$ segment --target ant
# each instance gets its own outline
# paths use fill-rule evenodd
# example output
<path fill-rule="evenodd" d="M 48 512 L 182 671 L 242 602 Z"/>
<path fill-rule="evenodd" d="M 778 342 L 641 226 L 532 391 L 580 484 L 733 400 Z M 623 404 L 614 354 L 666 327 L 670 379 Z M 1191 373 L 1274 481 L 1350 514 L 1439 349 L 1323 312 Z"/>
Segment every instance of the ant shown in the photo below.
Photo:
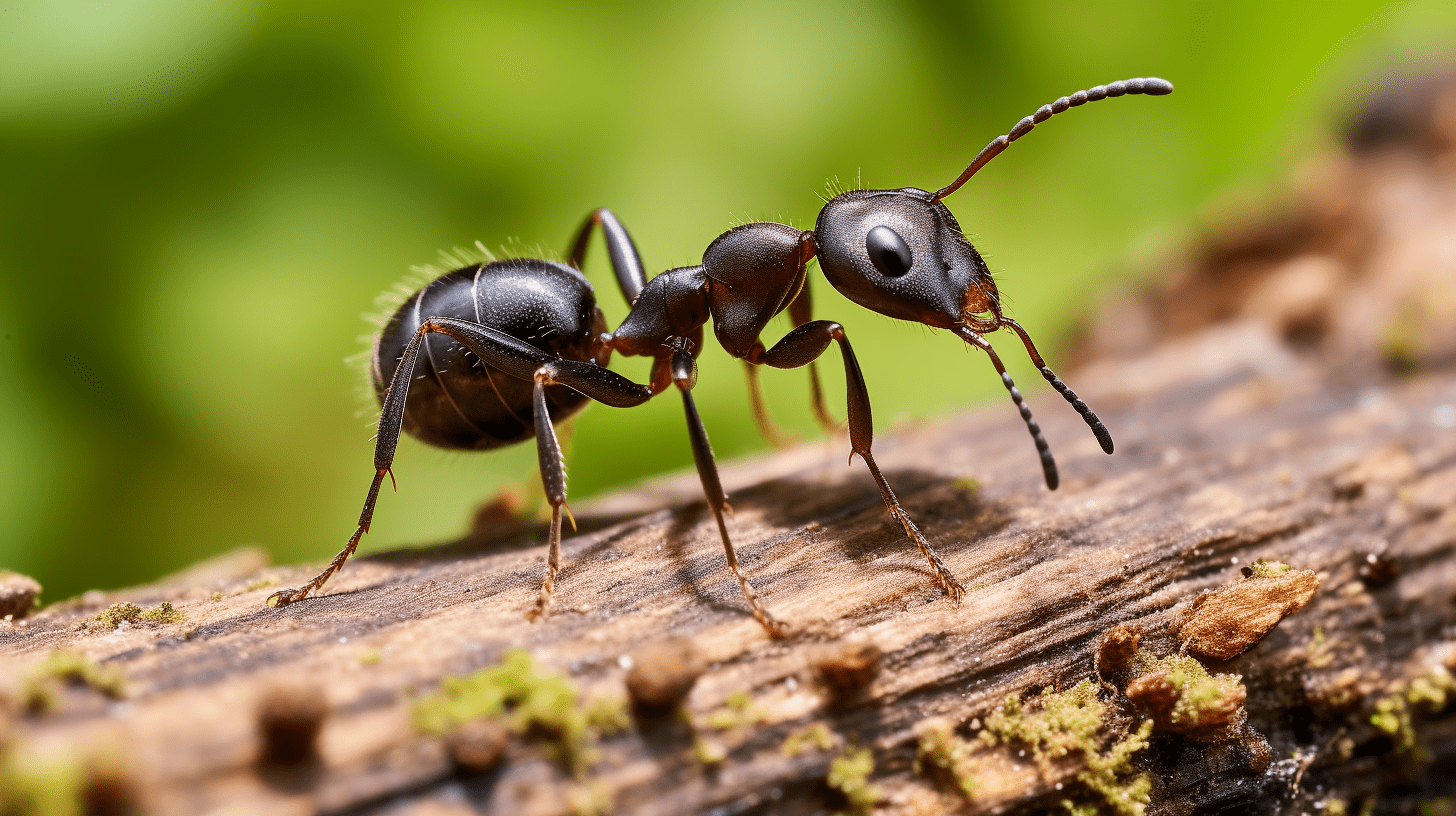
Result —
<path fill-rule="evenodd" d="M 1005 148 L 1051 116 L 1092 101 L 1129 94 L 1166 95 L 1174 89 L 1166 80 L 1138 77 L 1084 90 L 1047 104 L 989 143 L 951 184 L 933 193 L 915 188 L 845 191 L 825 203 L 811 232 L 772 222 L 747 223 L 722 234 L 707 247 L 701 265 L 669 269 L 648 280 L 639 253 L 626 229 L 609 209 L 594 210 L 577 233 L 567 264 L 526 257 L 475 263 L 450 271 L 415 293 L 392 315 L 375 341 L 370 374 L 382 406 L 374 457 L 375 472 L 356 530 L 332 562 L 307 584 L 270 595 L 270 608 L 304 600 L 342 566 L 369 528 L 383 479 L 389 474 L 401 430 L 439 447 L 482 451 L 536 438 L 542 482 L 552 511 L 546 573 L 530 620 L 548 613 L 559 568 L 563 512 L 569 520 L 565 467 L 554 427 L 593 400 L 615 407 L 634 407 L 675 385 L 683 402 L 695 465 L 725 548 L 726 561 L 755 617 L 773 638 L 784 636 L 787 627 L 767 612 L 739 565 L 723 514 L 729 509 L 706 433 L 692 396 L 707 321 L 726 352 L 747 363 L 751 401 L 760 427 L 769 430 L 754 367 L 809 368 L 815 415 L 832 428 L 813 362 L 837 342 L 846 372 L 847 421 L 852 452 L 864 460 L 891 515 L 931 565 L 936 585 L 954 600 L 965 591 L 903 508 L 873 458 L 870 397 L 845 329 L 839 322 L 812 319 L 806 265 L 817 256 L 825 278 L 847 298 L 878 313 L 947 330 L 989 355 L 1038 449 L 1047 487 L 1056 490 L 1059 479 L 1053 456 L 1028 406 L 984 334 L 1006 327 L 1017 335 L 1045 379 L 1080 413 L 1107 454 L 1113 453 L 1113 438 L 1094 412 L 1048 368 L 1023 326 L 1004 315 L 990 271 L 943 202 Z M 609 333 L 591 286 L 580 270 L 590 238 L 597 227 L 603 232 L 611 265 L 631 311 L 616 331 Z M 606 368 L 612 353 L 651 357 L 650 383 L 638 384 Z M 759 338 L 768 322 L 786 308 L 795 328 L 768 349 Z"/>

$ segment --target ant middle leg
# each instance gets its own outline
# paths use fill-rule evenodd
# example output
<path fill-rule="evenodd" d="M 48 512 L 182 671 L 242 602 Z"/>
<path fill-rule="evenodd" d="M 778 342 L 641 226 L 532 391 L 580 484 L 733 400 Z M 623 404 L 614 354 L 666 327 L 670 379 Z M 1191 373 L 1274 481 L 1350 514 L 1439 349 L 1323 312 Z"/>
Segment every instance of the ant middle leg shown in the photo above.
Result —
<path fill-rule="evenodd" d="M 609 259 L 617 278 L 619 286 L 629 306 L 634 304 L 646 283 L 646 276 L 642 260 L 635 244 L 626 229 L 608 208 L 598 208 L 591 213 L 579 229 L 569 254 L 569 265 L 581 270 L 593 228 L 600 226 L 606 243 Z"/>
<path fill-rule="evenodd" d="M 953 599 L 960 599 L 964 589 L 899 502 L 897 497 L 875 462 L 871 451 L 873 439 L 872 415 L 866 384 L 851 345 L 842 326 L 836 322 L 819 320 L 807 323 L 790 332 L 769 350 L 757 354 L 749 361 L 779 368 L 795 368 L 809 364 L 823 354 L 832 340 L 839 344 L 845 367 L 848 423 L 852 454 L 858 454 L 865 462 L 878 487 L 891 516 L 901 523 L 906 533 L 930 564 L 938 586 Z"/>
<path fill-rule="evenodd" d="M 787 626 L 772 616 L 763 606 L 756 592 L 740 568 L 725 520 L 725 511 L 731 511 L 719 477 L 709 439 L 690 391 L 696 383 L 696 362 L 691 353 L 680 346 L 673 352 L 669 363 L 673 382 L 680 390 L 686 416 L 692 452 L 708 506 L 714 515 L 724 547 L 727 565 L 737 580 L 754 616 L 773 639 L 787 635 Z"/>
<path fill-rule="evenodd" d="M 830 415 L 818 372 L 816 363 L 811 361 L 808 366 L 811 394 L 811 404 L 817 423 L 830 435 L 841 432 L 844 426 Z M 806 280 L 801 290 L 788 307 L 790 318 L 796 328 L 812 322 L 812 305 L 809 280 Z"/>

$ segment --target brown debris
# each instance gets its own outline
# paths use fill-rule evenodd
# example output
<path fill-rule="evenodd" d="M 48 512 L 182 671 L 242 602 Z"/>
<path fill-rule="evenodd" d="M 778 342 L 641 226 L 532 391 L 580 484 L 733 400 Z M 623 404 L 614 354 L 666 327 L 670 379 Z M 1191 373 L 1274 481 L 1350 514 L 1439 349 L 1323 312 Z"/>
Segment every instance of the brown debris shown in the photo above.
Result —
<path fill-rule="evenodd" d="M 1291 570 L 1268 578 L 1254 573 L 1231 585 L 1201 595 L 1195 600 L 1184 621 L 1175 630 L 1192 654 L 1227 661 L 1249 649 L 1271 631 L 1285 616 L 1301 609 L 1309 602 L 1320 583 L 1315 573 L 1309 570 Z"/>
<path fill-rule="evenodd" d="M 1121 623 L 1108 630 L 1099 641 L 1095 664 L 1097 673 L 1104 677 L 1111 677 L 1121 674 L 1130 668 L 1136 655 L 1142 634 L 1141 627 L 1134 624 Z"/>
<path fill-rule="evenodd" d="M 688 696 L 700 675 L 707 669 L 706 661 L 692 639 L 681 637 L 670 637 L 665 639 L 651 642 L 633 651 L 630 655 L 632 666 L 626 677 L 626 687 L 634 706 L 650 711 L 667 711 L 677 708 Z"/>
<path fill-rule="evenodd" d="M 328 704 L 322 688 L 313 684 L 290 684 L 273 685 L 264 692 L 257 711 L 257 723 L 262 744 L 259 759 L 261 765 L 287 768 L 305 764 L 317 758 L 317 739 L 328 713 Z"/>
<path fill-rule="evenodd" d="M 471 773 L 480 773 L 492 769 L 500 762 L 509 744 L 510 733 L 505 724 L 497 719 L 479 719 L 466 722 L 454 729 L 447 738 L 446 745 L 452 759 L 458 768 Z"/>
<path fill-rule="evenodd" d="M 880 672 L 882 652 L 876 644 L 868 640 L 854 639 L 833 644 L 820 652 L 813 660 L 814 671 L 831 695 L 837 699 L 850 699 L 870 685 Z"/>
<path fill-rule="evenodd" d="M 18 620 L 27 616 L 35 607 L 36 601 L 42 590 L 41 586 L 34 578 L 18 573 L 0 570 L 0 619 L 11 617 Z"/>

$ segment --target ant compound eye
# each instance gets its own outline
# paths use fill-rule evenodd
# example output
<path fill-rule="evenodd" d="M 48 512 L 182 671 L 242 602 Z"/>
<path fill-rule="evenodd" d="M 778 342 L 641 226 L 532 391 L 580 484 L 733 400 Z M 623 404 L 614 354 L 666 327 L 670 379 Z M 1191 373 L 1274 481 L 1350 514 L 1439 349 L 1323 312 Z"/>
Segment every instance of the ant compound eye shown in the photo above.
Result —
<path fill-rule="evenodd" d="M 911 250 L 899 234 L 888 226 L 880 225 L 870 230 L 866 239 L 866 250 L 871 261 L 878 271 L 889 277 L 898 277 L 907 273 L 911 268 L 913 261 Z"/>

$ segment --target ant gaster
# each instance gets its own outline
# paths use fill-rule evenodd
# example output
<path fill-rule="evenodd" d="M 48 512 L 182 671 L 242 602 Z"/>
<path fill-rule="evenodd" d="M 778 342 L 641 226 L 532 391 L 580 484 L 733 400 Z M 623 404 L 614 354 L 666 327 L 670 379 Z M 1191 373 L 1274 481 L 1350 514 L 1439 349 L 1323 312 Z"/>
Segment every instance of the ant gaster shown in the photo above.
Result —
<path fill-rule="evenodd" d="M 440 448 L 485 450 L 536 438 L 544 490 L 552 509 L 547 569 L 531 619 L 548 612 L 559 567 L 563 510 L 568 517 L 565 469 L 554 427 L 593 400 L 616 407 L 633 407 L 676 385 L 683 403 L 696 468 L 723 542 L 727 561 L 755 617 L 773 637 L 786 628 L 767 611 L 739 567 L 724 516 L 728 508 L 707 435 L 692 398 L 704 328 L 711 317 L 715 337 L 729 354 L 747 363 L 752 404 L 761 427 L 769 428 L 754 373 L 759 364 L 785 369 L 809 366 L 816 417 L 831 426 L 812 362 L 837 342 L 846 371 L 847 419 L 851 448 L 866 464 L 889 511 L 930 564 L 938 587 L 955 600 L 965 591 L 900 504 L 873 458 L 871 408 L 865 382 L 844 327 L 836 321 L 812 319 L 806 276 L 808 261 L 817 256 L 825 278 L 850 300 L 881 314 L 951 331 L 989 356 L 1034 439 L 1049 489 L 1059 485 L 1054 459 L 1031 412 L 984 334 L 1005 327 L 1016 333 L 1043 376 L 1082 416 L 1107 454 L 1114 444 L 1102 421 L 1049 369 L 1024 328 L 1002 313 L 997 287 L 984 261 L 942 202 L 1006 147 L 1051 116 L 1090 101 L 1129 94 L 1168 95 L 1173 85 L 1161 79 L 1138 77 L 1078 92 L 1043 107 L 988 144 L 951 184 L 933 193 L 915 188 L 847 191 L 826 202 L 811 232 L 776 223 L 750 223 L 725 232 L 708 246 L 701 265 L 668 270 L 648 280 L 632 238 L 609 209 L 595 210 L 579 230 L 567 265 L 528 257 L 474 264 L 450 271 L 411 296 L 390 318 L 375 343 L 370 374 L 382 404 L 374 460 L 376 470 L 356 530 L 345 547 L 321 573 L 302 587 L 275 592 L 267 603 L 277 607 L 304 599 L 341 567 L 368 530 L 383 478 L 389 474 L 401 429 Z M 602 230 L 611 264 L 631 311 L 615 332 L 609 332 L 581 267 L 592 232 Z M 649 385 L 638 384 L 606 368 L 612 352 L 653 358 Z M 786 309 L 796 328 L 767 349 L 759 337 L 770 319 Z"/>

